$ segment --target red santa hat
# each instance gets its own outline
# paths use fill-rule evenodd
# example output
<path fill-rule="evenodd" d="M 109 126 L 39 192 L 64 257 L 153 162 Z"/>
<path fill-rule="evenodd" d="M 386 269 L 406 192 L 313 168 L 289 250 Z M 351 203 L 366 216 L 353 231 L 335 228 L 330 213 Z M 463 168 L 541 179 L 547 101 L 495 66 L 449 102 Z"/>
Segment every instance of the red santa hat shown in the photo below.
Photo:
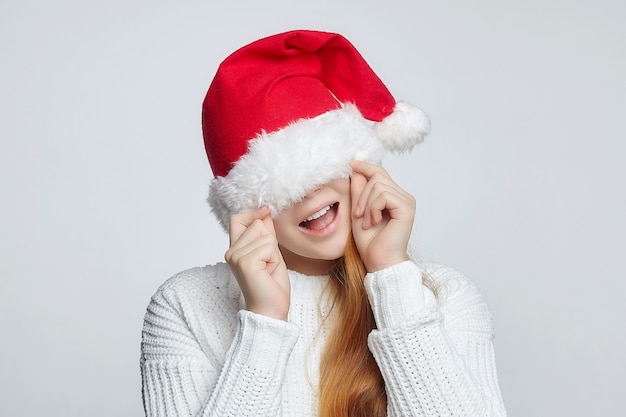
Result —
<path fill-rule="evenodd" d="M 269 206 L 273 216 L 300 200 L 311 190 L 330 181 L 350 175 L 349 161 L 358 160 L 379 163 L 386 150 L 400 152 L 410 150 L 426 136 L 430 129 L 429 118 L 418 108 L 396 100 L 351 43 L 339 34 L 314 31 L 296 30 L 258 40 L 236 51 L 221 63 L 203 102 L 202 121 L 205 148 L 215 177 L 211 182 L 208 201 L 223 226 L 227 231 L 230 215 L 252 210 L 265 205 Z"/>

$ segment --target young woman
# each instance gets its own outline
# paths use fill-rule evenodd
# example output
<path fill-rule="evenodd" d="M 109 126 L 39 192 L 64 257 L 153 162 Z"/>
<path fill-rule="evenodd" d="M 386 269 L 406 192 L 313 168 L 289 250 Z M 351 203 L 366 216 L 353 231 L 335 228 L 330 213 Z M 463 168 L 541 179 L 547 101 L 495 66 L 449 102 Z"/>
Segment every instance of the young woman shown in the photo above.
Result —
<path fill-rule="evenodd" d="M 498 387 L 492 341 L 493 335 L 489 311 L 474 285 L 455 271 L 438 265 L 420 265 L 409 257 L 407 248 L 415 213 L 415 199 L 396 184 L 378 163 L 385 150 L 408 151 L 429 132 L 429 119 L 416 107 L 396 101 L 353 46 L 341 35 L 311 31 L 293 31 L 258 40 L 234 52 L 220 65 L 203 104 L 203 129 L 206 149 L 215 177 L 210 185 L 209 203 L 231 238 L 224 263 L 189 270 L 172 277 L 154 294 L 145 317 L 141 362 L 145 411 L 148 416 L 502 416 L 506 415 Z"/>

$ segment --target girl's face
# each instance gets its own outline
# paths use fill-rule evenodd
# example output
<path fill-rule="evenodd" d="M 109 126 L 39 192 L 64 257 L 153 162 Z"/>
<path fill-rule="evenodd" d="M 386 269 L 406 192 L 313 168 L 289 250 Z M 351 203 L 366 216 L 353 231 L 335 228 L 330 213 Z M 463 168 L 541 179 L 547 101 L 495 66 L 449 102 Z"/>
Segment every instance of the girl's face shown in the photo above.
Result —
<path fill-rule="evenodd" d="M 280 248 L 288 268 L 309 275 L 325 275 L 337 259 L 344 255 L 345 246 L 351 230 L 350 185 L 350 178 L 335 180 L 310 192 L 301 202 L 283 211 L 274 221 L 275 231 Z"/>

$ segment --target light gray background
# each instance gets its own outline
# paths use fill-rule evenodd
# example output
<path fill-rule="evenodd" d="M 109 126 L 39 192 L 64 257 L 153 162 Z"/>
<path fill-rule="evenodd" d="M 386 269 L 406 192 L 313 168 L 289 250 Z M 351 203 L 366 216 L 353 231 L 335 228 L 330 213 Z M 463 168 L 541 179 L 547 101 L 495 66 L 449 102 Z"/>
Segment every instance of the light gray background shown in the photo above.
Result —
<path fill-rule="evenodd" d="M 200 126 L 200 103 L 219 62 L 231 51 L 256 38 L 294 28 L 313 28 L 341 32 L 352 40 L 397 98 L 418 104 L 431 115 L 433 135 L 411 155 L 388 158 L 385 163 L 398 182 L 417 197 L 419 206 L 413 242 L 425 258 L 446 263 L 468 274 L 484 292 L 495 319 L 497 361 L 502 391 L 510 416 L 618 416 L 626 410 L 624 377 L 626 343 L 624 333 L 625 169 L 626 31 L 624 2 L 616 1 L 326 1 L 200 2 L 119 0 L 102 2 L 59 0 L 2 3 L 0 18 L 0 163 L 2 202 L 0 206 L 0 416 L 141 416 L 138 358 L 142 316 L 151 295 L 166 278 L 180 270 L 221 260 L 227 241 L 204 202 L 211 173 L 203 150 Z"/>

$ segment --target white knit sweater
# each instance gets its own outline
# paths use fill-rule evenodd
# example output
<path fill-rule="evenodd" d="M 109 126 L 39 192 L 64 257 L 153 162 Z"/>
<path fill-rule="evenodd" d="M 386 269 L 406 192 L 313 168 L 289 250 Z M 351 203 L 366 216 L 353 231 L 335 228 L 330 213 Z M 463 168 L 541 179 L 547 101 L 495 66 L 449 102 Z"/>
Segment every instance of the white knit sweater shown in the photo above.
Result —
<path fill-rule="evenodd" d="M 239 288 L 226 263 L 189 270 L 176 275 L 160 287 L 148 306 L 143 329 L 141 363 L 144 403 L 147 416 L 238 416 L 284 416 L 305 417 L 317 415 L 316 387 L 319 377 L 320 354 L 328 331 L 320 327 L 321 317 L 327 310 L 321 291 L 329 278 L 311 276 L 289 271 L 291 283 L 291 305 L 287 322 L 245 311 Z M 422 284 L 420 268 L 408 261 L 366 276 L 365 284 L 378 328 L 370 333 L 368 344 L 384 377 L 388 399 L 388 416 L 448 416 L 489 417 L 506 415 L 498 387 L 492 340 L 493 334 L 490 313 L 475 286 L 464 277 L 450 268 L 432 265 L 425 268 L 439 286 L 439 302 Z"/>

